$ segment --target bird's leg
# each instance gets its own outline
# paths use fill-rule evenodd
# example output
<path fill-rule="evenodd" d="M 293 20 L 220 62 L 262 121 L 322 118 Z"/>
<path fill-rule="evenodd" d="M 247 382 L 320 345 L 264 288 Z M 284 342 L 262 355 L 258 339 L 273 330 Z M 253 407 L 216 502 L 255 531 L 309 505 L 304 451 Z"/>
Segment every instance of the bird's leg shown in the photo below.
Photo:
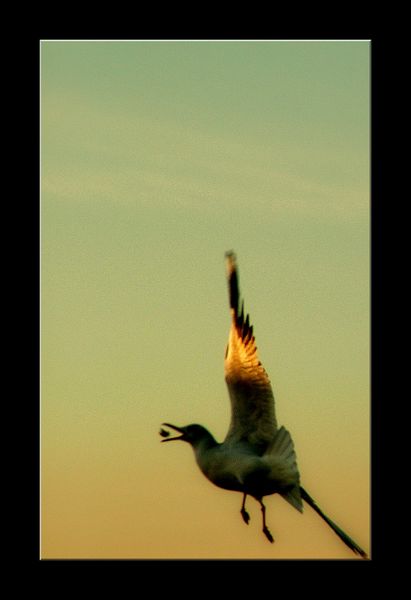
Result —
<path fill-rule="evenodd" d="M 243 498 L 243 500 L 241 510 L 241 515 L 245 523 L 248 524 L 250 520 L 250 517 L 248 513 L 245 509 L 245 503 L 247 495 L 248 494 L 244 493 Z"/>
<path fill-rule="evenodd" d="M 266 508 L 261 499 L 259 501 L 261 507 L 263 519 L 263 532 L 269 541 L 272 543 L 274 542 L 274 539 L 266 524 L 265 513 L 266 515 Z"/>

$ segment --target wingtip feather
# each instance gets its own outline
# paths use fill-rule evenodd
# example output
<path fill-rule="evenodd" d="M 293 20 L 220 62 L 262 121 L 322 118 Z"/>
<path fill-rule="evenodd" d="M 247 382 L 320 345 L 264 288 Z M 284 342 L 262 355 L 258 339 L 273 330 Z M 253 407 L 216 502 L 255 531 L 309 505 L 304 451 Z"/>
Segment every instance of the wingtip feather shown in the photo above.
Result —
<path fill-rule="evenodd" d="M 253 328 L 250 324 L 250 320 L 249 315 L 245 313 L 244 306 L 244 301 L 242 300 L 240 305 L 239 277 L 237 268 L 236 255 L 231 249 L 225 253 L 227 269 L 227 275 L 229 291 L 229 296 L 230 308 L 232 312 L 233 320 L 240 336 L 245 343 L 254 342 L 253 332 Z"/>
<path fill-rule="evenodd" d="M 238 276 L 236 266 L 236 254 L 232 251 L 227 251 L 225 254 L 226 258 L 227 274 L 229 289 L 229 295 L 230 307 L 234 312 L 236 318 L 238 314 L 239 302 L 239 293 Z"/>

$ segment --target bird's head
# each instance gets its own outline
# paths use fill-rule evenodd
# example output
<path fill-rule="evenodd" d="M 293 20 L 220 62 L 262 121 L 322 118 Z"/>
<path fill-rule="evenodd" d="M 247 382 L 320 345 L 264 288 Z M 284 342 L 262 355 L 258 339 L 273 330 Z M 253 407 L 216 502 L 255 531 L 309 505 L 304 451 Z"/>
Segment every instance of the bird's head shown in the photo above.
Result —
<path fill-rule="evenodd" d="M 169 437 L 170 433 L 169 431 L 162 429 L 160 431 L 160 435 L 164 438 L 161 442 L 175 441 L 177 440 L 189 442 L 194 447 L 199 444 L 203 441 L 211 439 L 214 440 L 214 439 L 208 431 L 207 429 L 200 425 L 196 424 L 191 424 L 183 427 L 179 427 L 168 423 L 161 424 L 166 427 L 170 428 L 180 433 L 181 435 L 173 437 Z"/>

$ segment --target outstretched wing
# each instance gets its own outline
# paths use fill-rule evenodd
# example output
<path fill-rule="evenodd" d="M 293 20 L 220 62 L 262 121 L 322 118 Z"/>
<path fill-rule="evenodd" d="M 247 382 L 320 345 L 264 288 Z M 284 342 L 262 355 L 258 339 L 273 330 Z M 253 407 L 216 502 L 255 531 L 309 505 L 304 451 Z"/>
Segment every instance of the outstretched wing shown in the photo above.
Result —
<path fill-rule="evenodd" d="M 253 329 L 249 322 L 249 315 L 244 319 L 244 305 L 239 310 L 239 289 L 237 267 L 234 253 L 226 252 L 230 305 L 232 319 L 225 359 L 225 377 L 231 402 L 231 421 L 225 442 L 234 442 L 245 441 L 263 448 L 272 441 L 277 429 L 272 388 L 267 374 L 258 358 Z"/>

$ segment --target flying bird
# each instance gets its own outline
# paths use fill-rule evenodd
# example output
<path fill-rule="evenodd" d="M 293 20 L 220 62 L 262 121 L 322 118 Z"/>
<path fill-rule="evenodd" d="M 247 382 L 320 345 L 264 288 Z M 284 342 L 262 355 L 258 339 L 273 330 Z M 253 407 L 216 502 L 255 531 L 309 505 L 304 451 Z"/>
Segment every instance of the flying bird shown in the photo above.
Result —
<path fill-rule="evenodd" d="M 181 427 L 166 422 L 161 425 L 181 434 L 171 438 L 169 431 L 161 429 L 162 442 L 179 440 L 187 442 L 192 446 L 198 466 L 207 479 L 220 488 L 243 493 L 240 513 L 245 523 L 249 523 L 250 517 L 246 509 L 246 496 L 251 496 L 259 503 L 262 513 L 262 532 L 271 543 L 275 541 L 266 523 L 266 508 L 262 498 L 278 493 L 298 511 L 303 512 L 303 500 L 320 516 L 352 551 L 364 558 L 368 558 L 366 552 L 323 512 L 301 484 L 293 441 L 289 432 L 284 426 L 278 427 L 273 393 L 269 378 L 259 359 L 249 315 L 245 316 L 243 301 L 240 306 L 239 278 L 235 254 L 231 251 L 226 253 L 227 272 L 231 318 L 231 324 L 224 362 L 225 377 L 231 403 L 231 421 L 224 442 L 220 444 L 203 425 L 193 424 Z"/>

